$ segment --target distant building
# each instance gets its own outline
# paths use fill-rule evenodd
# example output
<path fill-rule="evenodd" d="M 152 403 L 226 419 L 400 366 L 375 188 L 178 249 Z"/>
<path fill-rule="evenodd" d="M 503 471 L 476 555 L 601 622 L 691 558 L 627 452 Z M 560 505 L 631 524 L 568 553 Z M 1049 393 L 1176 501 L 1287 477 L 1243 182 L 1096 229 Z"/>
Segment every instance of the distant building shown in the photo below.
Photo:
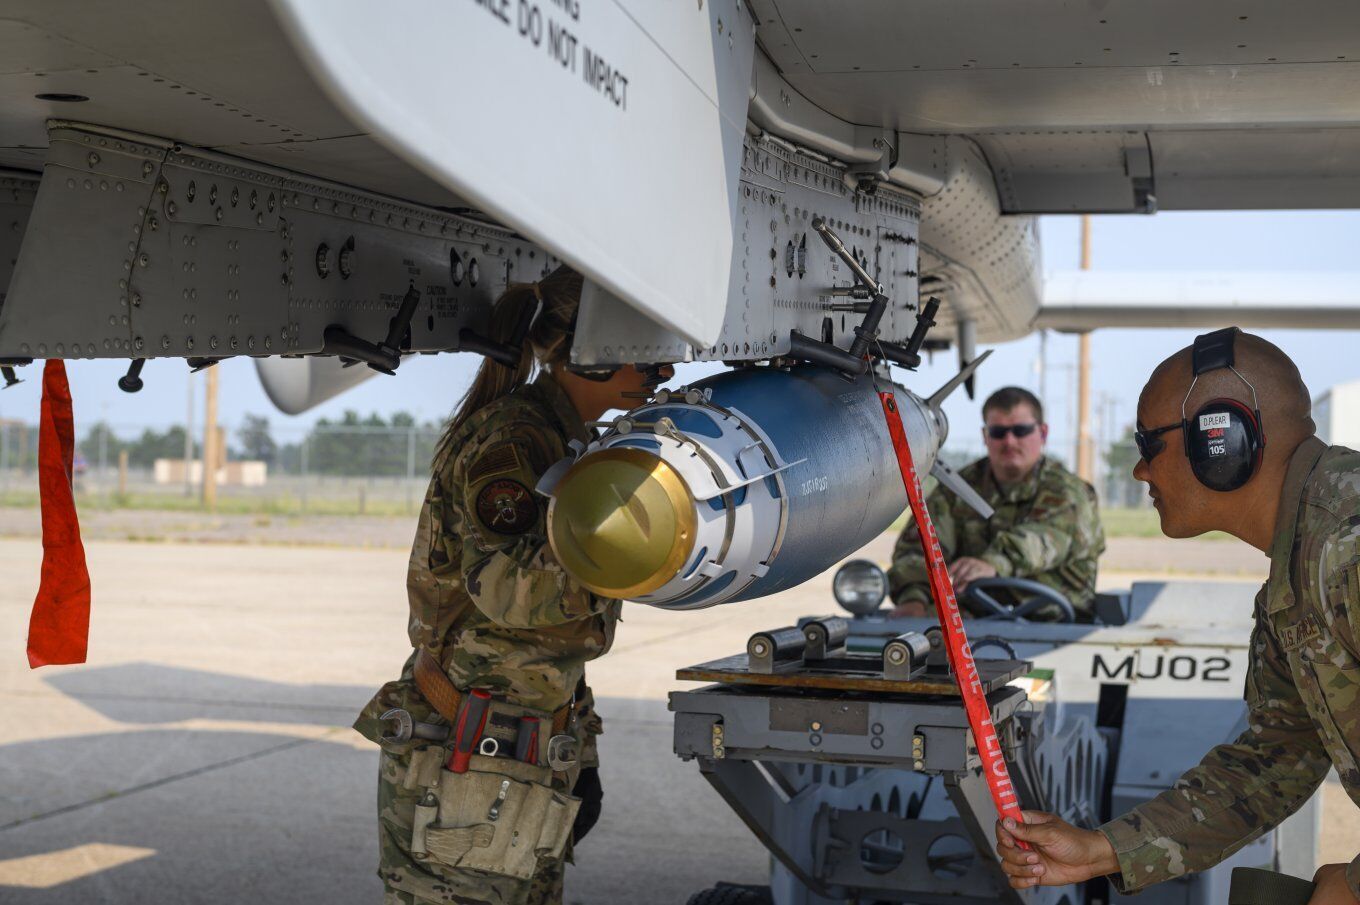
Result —
<path fill-rule="evenodd" d="M 1360 380 L 1335 385 L 1323 393 L 1313 401 L 1313 417 L 1316 423 L 1318 436 L 1326 443 L 1360 449 Z"/>
<path fill-rule="evenodd" d="M 225 462 L 217 471 L 216 484 L 223 486 L 240 486 L 253 487 L 264 486 L 267 481 L 267 464 L 261 461 L 242 460 Z M 157 459 L 154 463 L 153 473 L 155 483 L 159 485 L 172 484 L 182 484 L 186 483 L 185 464 L 184 459 Z M 188 466 L 188 483 L 201 485 L 203 477 L 203 464 L 201 460 L 191 460 Z"/>

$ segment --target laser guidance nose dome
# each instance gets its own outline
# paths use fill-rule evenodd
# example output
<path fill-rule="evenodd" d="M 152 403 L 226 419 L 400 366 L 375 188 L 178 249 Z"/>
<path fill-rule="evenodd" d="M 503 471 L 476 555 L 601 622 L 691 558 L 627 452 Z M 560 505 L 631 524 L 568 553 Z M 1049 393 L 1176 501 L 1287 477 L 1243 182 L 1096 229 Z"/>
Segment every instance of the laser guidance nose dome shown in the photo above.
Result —
<path fill-rule="evenodd" d="M 557 559 L 570 574 L 596 594 L 618 598 L 631 598 L 649 594 L 668 582 L 687 561 L 695 542 L 695 501 L 682 477 L 657 454 L 636 447 L 614 446 L 580 459 L 559 481 L 549 508 L 549 543 Z"/>

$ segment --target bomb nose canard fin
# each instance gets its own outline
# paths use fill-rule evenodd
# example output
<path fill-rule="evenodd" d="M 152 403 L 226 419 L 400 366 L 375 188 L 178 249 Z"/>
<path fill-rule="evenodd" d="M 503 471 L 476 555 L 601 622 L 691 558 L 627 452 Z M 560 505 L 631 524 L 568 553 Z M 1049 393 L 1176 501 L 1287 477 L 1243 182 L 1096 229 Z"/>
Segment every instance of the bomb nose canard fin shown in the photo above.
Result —
<path fill-rule="evenodd" d="M 994 508 L 989 504 L 955 471 L 947 464 L 937 459 L 929 472 L 939 483 L 947 488 L 961 499 L 985 519 L 990 519 L 994 513 Z"/>
<path fill-rule="evenodd" d="M 933 410 L 938 411 L 941 403 L 974 374 L 978 367 L 992 354 L 993 350 L 989 349 L 960 369 L 958 373 L 939 388 L 926 401 L 927 406 Z"/>
<path fill-rule="evenodd" d="M 942 485 L 950 490 L 984 518 L 990 519 L 995 510 L 961 477 L 949 466 L 941 460 L 936 459 L 929 472 Z M 987 350 L 960 369 L 958 373 L 944 384 L 925 401 L 928 409 L 937 419 L 945 419 L 940 405 L 960 386 L 970 379 L 980 365 L 991 355 L 993 350 Z"/>

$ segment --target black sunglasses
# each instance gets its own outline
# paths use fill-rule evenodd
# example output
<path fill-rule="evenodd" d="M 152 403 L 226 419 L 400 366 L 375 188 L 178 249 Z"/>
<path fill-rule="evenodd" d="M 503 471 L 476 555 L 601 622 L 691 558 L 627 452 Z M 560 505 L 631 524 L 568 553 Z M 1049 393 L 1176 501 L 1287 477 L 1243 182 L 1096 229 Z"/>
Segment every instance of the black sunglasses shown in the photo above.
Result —
<path fill-rule="evenodd" d="M 1150 463 L 1152 459 L 1166 448 L 1166 442 L 1160 438 L 1165 434 L 1183 427 L 1183 421 L 1150 430 L 1143 429 L 1140 423 L 1132 436 L 1144 462 Z"/>
<path fill-rule="evenodd" d="M 983 428 L 986 435 L 993 440 L 1003 440 L 1008 433 L 1012 433 L 1018 438 L 1024 438 L 1033 433 L 1039 426 L 1035 423 L 1026 423 L 1010 425 L 989 425 Z"/>

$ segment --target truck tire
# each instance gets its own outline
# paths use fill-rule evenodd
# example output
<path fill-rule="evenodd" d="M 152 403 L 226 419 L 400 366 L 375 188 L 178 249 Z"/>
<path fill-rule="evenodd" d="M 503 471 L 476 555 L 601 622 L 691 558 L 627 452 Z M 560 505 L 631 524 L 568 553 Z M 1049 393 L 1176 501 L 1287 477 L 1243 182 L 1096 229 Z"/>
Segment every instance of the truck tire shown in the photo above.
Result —
<path fill-rule="evenodd" d="M 699 892 L 689 898 L 687 905 L 774 905 L 769 887 L 763 886 L 753 886 L 719 883 L 716 887 Z"/>

